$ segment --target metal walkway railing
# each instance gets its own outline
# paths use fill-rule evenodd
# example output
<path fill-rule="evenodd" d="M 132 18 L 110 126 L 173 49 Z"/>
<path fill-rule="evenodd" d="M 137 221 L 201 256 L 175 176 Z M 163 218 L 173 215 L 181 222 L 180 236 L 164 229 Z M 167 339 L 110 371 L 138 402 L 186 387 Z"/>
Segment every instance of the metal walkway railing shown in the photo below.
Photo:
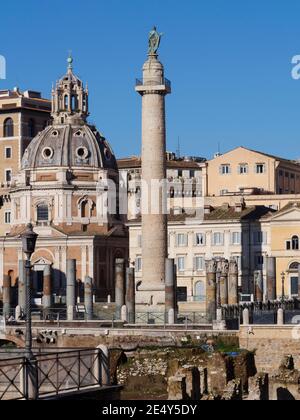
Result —
<path fill-rule="evenodd" d="M 109 365 L 107 356 L 103 353 L 101 349 L 84 349 L 59 352 L 43 353 L 36 354 L 30 361 L 24 357 L 5 359 L 0 360 L 0 400 L 6 400 L 35 399 L 59 396 L 65 393 L 70 393 L 109 385 L 110 381 Z"/>

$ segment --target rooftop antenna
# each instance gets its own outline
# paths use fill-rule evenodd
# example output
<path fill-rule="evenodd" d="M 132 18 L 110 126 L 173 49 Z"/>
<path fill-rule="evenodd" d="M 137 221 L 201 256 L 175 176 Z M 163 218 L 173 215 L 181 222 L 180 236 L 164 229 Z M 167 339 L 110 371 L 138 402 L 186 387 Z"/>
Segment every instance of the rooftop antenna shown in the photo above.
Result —
<path fill-rule="evenodd" d="M 179 135 L 178 138 L 177 150 L 176 154 L 177 152 L 177 157 L 180 158 L 181 156 L 180 140 L 180 139 Z"/>

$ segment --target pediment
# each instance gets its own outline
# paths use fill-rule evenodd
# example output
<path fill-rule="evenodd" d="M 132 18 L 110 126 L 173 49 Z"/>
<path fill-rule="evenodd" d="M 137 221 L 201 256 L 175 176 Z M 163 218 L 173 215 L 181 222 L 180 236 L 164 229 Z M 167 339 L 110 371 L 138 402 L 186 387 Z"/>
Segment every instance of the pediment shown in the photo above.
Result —
<path fill-rule="evenodd" d="M 52 265 L 52 263 L 48 260 L 44 258 L 41 258 L 34 262 L 34 265 L 42 265 L 40 266 L 47 265 Z"/>
<path fill-rule="evenodd" d="M 275 215 L 271 217 L 271 221 L 277 222 L 292 221 L 300 221 L 300 208 L 297 208 L 295 207 Z"/>
<path fill-rule="evenodd" d="M 52 226 L 38 226 L 34 228 L 34 230 L 39 236 L 40 237 L 45 237 L 62 238 L 67 236 L 65 234 L 54 227 Z"/>

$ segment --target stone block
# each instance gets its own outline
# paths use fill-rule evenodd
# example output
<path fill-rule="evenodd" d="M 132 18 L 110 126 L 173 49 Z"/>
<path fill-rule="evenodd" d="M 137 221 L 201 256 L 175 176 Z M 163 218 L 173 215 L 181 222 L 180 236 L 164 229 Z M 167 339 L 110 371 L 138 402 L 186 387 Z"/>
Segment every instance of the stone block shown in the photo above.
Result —
<path fill-rule="evenodd" d="M 248 400 L 251 401 L 268 401 L 269 399 L 269 378 L 268 374 L 262 373 L 260 373 L 255 376 L 250 378 L 249 379 L 249 389 Z"/>
<path fill-rule="evenodd" d="M 178 401 L 185 400 L 186 398 L 186 380 L 185 376 L 183 376 L 177 375 L 179 376 L 174 376 L 169 378 L 168 381 L 168 400 L 174 401 Z"/>
<path fill-rule="evenodd" d="M 243 399 L 242 384 L 240 380 L 238 379 L 239 380 L 234 380 L 229 382 L 225 388 L 221 399 L 223 400 L 232 401 L 240 401 Z"/>

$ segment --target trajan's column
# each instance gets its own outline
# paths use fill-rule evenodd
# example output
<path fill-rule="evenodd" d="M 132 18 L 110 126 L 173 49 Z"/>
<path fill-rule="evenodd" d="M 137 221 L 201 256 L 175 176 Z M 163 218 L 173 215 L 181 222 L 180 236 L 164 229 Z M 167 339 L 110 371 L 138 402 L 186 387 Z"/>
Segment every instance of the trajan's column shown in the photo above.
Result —
<path fill-rule="evenodd" d="M 166 135 L 165 112 L 165 96 L 171 92 L 170 82 L 164 78 L 164 68 L 158 59 L 157 52 L 160 44 L 161 36 L 154 27 L 149 36 L 149 43 L 148 58 L 143 67 L 143 80 L 137 83 L 136 90 L 142 97 L 142 224 L 142 268 L 143 278 L 142 283 L 137 292 L 137 303 L 147 305 L 156 306 L 165 302 L 165 261 L 168 252 L 167 237 L 167 217 L 162 198 L 162 187 L 158 192 L 154 185 L 166 179 Z"/>

